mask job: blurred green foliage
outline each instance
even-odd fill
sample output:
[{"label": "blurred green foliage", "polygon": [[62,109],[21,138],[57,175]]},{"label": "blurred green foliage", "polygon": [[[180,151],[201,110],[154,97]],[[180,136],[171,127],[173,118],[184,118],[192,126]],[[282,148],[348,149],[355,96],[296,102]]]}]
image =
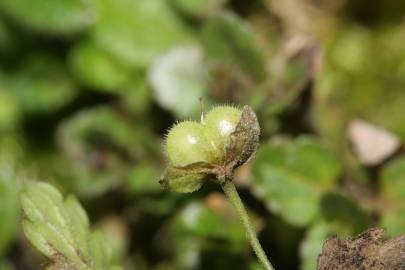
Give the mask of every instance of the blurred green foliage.
[{"label": "blurred green foliage", "polygon": [[2,221],[0,227],[0,256],[3,256],[9,247],[13,238],[16,234],[17,230],[19,208],[18,199],[18,191],[17,186],[15,182],[15,177],[14,172],[9,163],[1,160],[0,166],[1,170],[0,177],[0,216],[2,217]]},{"label": "blurred green foliage", "polygon": [[311,138],[300,137],[300,138],[292,142],[287,141],[271,142],[267,145],[262,145],[257,155],[256,161],[254,165],[253,173],[257,183],[252,187],[254,191],[274,213],[279,213],[287,221],[292,224],[300,226],[309,224],[317,216],[320,209],[320,200],[321,196],[334,187],[340,171],[340,166],[336,158],[319,144]]},{"label": "blurred green foliage", "polygon": [[[178,119],[197,119],[200,116],[200,96],[205,100],[205,111],[218,103],[247,104],[254,107],[262,128],[261,146],[253,161],[240,169],[235,178],[265,249],[277,269],[313,270],[324,239],[334,234],[345,238],[372,226],[384,226],[389,236],[405,233],[405,21],[402,1],[362,1],[324,0],[325,1],[228,0],[0,0],[0,269],[40,269],[45,260],[30,248],[19,225],[20,215],[18,189],[28,178],[50,183],[66,194],[74,194],[79,201],[65,198],[46,183],[22,192],[41,208],[40,200],[48,200],[41,212],[55,222],[56,234],[41,231],[47,242],[66,248],[57,236],[70,235],[70,245],[86,239],[90,224],[104,233],[107,240],[93,239],[83,246],[89,259],[100,262],[108,259],[103,250],[105,242],[112,250],[111,260],[125,269],[179,270],[178,269],[259,269],[236,217],[217,187],[208,183],[198,193],[178,196],[161,189],[158,180],[166,163],[162,147],[166,132]],[[358,139],[349,138],[350,124],[354,119],[363,119],[378,129],[384,129],[399,140],[400,146],[389,151],[375,165],[366,165],[357,151],[359,144],[367,142],[367,133]],[[25,231],[44,227],[32,216],[23,215]],[[381,147],[370,142],[363,155],[371,155]],[[87,215],[71,215],[69,206],[86,211]],[[39,240],[31,239],[37,249],[46,251]],[[86,231],[86,236],[71,231],[76,226]],[[56,222],[72,220],[72,226]]]}]

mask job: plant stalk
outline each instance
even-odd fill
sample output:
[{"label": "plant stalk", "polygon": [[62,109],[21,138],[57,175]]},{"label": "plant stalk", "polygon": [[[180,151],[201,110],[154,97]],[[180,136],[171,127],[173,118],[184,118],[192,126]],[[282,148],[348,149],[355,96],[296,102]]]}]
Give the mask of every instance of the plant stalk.
[{"label": "plant stalk", "polygon": [[235,209],[246,231],[247,237],[259,261],[265,270],[274,270],[274,268],[271,264],[266,255],[261,245],[260,244],[255,231],[245,208],[241,200],[239,195],[233,182],[228,180],[221,185],[224,192],[228,198]]}]

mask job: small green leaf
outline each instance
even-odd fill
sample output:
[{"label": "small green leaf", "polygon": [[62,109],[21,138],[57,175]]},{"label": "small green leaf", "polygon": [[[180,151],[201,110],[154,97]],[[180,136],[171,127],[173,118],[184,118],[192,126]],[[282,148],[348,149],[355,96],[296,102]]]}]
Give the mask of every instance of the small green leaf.
[{"label": "small green leaf", "polygon": [[49,258],[50,258],[56,254],[56,251],[48,244],[48,240],[45,237],[45,236],[38,232],[38,229],[33,223],[23,220],[22,224],[24,233],[28,240],[43,254]]},{"label": "small green leaf", "polygon": [[25,113],[48,113],[56,110],[69,103],[76,96],[76,88],[61,60],[53,56],[36,54],[24,59],[23,63],[11,72],[6,74],[5,82],[5,86],[10,92],[14,94],[18,103]]},{"label": "small green leaf", "polygon": [[122,64],[105,51],[100,49],[93,41],[85,41],[75,46],[70,53],[69,58],[71,68],[75,76],[85,85],[100,91],[115,92],[123,92],[123,85],[129,80],[131,73],[128,67]]},{"label": "small green leaf", "polygon": [[20,197],[23,210],[25,215],[22,222],[24,232],[29,241],[42,253],[50,260],[50,264],[49,269],[103,270],[109,269],[110,263],[109,252],[106,243],[99,234],[95,234],[90,232],[87,214],[77,200],[72,196],[68,196],[65,200],[59,191],[49,184],[42,182],[26,181],[23,186]]},{"label": "small green leaf", "polygon": [[253,169],[255,180],[254,192],[265,201],[269,208],[274,212],[279,214],[288,222],[295,225],[305,225],[311,222],[319,213],[319,203],[322,194],[333,186],[336,181],[340,171],[340,166],[338,161],[333,154],[315,140],[308,137],[302,137],[293,141],[282,141],[278,142],[274,141],[261,147],[257,154]]},{"label": "small green leaf", "polygon": [[82,232],[75,232],[76,226],[85,227],[85,235],[89,231],[88,224],[78,224],[74,222],[77,217],[67,210],[68,201],[64,201],[60,192],[50,185],[45,183],[27,182],[23,188],[21,196],[21,201],[24,212],[26,216],[23,223],[24,230],[28,238],[36,248],[47,256],[52,258],[59,253],[63,254],[72,264],[76,265],[80,268],[86,269],[87,262],[77,255],[82,253],[85,257],[88,254],[86,246],[81,242]]},{"label": "small green leaf", "polygon": [[208,58],[215,63],[226,64],[232,67],[235,65],[248,73],[255,79],[259,81],[263,80],[266,76],[266,70],[263,56],[255,41],[251,28],[241,19],[234,14],[229,12],[224,12],[214,17],[207,22],[202,31],[203,44]]},{"label": "small green leaf", "polygon": [[157,56],[177,43],[182,42],[187,42],[189,39],[189,34],[182,23],[170,9],[167,1],[159,0],[102,0],[101,7],[100,17],[92,32],[96,42],[105,50],[109,52],[123,62],[138,67],[147,67],[154,59]]},{"label": "small green leaf", "polygon": [[65,207],[66,211],[71,218],[69,226],[75,232],[75,236],[77,240],[77,243],[81,246],[86,246],[88,240],[87,237],[88,235],[89,221],[86,213],[78,201],[74,196],[70,195],[66,197],[65,203]]},{"label": "small green leaf", "polygon": [[57,34],[71,34],[85,29],[95,21],[97,13],[97,0],[88,0],[84,1],[80,0],[60,0],[56,1],[50,0],[31,0],[28,2],[24,0],[2,0],[0,3],[0,9],[17,21],[19,23],[29,28],[46,33]]}]

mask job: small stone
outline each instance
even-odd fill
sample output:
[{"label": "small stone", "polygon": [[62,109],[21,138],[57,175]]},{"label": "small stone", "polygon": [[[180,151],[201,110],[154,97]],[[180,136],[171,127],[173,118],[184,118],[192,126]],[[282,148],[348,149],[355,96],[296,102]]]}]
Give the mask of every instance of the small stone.
[{"label": "small stone", "polygon": [[354,151],[362,164],[369,165],[377,165],[394,153],[400,145],[400,140],[393,134],[382,128],[369,123],[363,120],[355,119],[348,124],[347,134],[349,139],[353,146]]}]

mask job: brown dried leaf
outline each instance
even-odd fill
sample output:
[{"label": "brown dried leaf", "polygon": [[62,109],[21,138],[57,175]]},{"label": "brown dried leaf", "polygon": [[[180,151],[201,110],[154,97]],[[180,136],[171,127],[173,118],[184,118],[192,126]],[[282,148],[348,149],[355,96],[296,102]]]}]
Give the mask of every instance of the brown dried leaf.
[{"label": "brown dried leaf", "polygon": [[244,106],[240,120],[234,131],[230,136],[230,141],[226,148],[226,164],[230,165],[231,168],[234,169],[240,166],[250,159],[251,157],[256,151],[259,145],[260,128],[256,114],[250,106]]},{"label": "brown dried leaf", "polygon": [[405,235],[402,235],[389,240],[385,242],[379,250],[379,259],[386,269],[399,270],[405,270]]},{"label": "brown dried leaf", "polygon": [[346,240],[341,240],[335,237],[333,237],[325,241],[322,249],[322,253],[318,256],[317,267],[318,270],[356,270],[360,269],[365,270],[383,270],[387,269],[394,270],[405,270],[405,236],[394,238],[388,241],[384,242],[384,229],[375,228],[367,231],[354,238]]}]

